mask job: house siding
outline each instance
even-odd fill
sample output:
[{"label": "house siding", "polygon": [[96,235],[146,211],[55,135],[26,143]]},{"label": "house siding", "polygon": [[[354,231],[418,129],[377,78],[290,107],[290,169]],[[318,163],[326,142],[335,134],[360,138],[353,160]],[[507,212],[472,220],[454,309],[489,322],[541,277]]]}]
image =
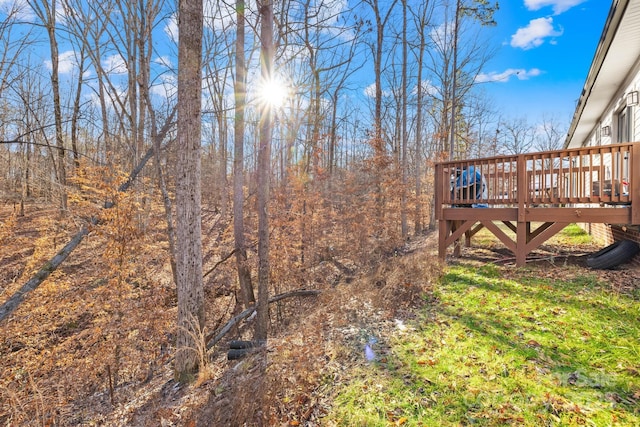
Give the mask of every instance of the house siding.
[{"label": "house siding", "polygon": [[[630,75],[634,76],[628,79],[619,89],[614,97],[610,102],[605,112],[601,117],[599,122],[591,132],[589,137],[583,141],[582,146],[595,146],[620,143],[625,142],[633,142],[640,141],[640,105],[631,106],[630,116],[631,125],[629,141],[620,140],[618,136],[618,126],[617,119],[618,115],[627,105],[627,100],[626,95],[634,91],[640,91],[640,59],[639,57]],[[606,136],[602,130],[607,127],[611,133]]]},{"label": "house siding", "polygon": [[[619,90],[616,97],[611,100],[609,107],[588,139],[584,142],[583,146],[595,146],[627,142],[640,142],[640,105],[630,106],[629,112],[630,118],[629,141],[621,141],[618,137],[618,115],[627,105],[626,94],[635,91],[640,91],[640,62],[638,60],[632,74],[633,78],[628,79],[624,87]],[[604,247],[620,240],[631,240],[640,244],[640,227],[632,226],[601,224],[596,223],[592,224],[578,224],[589,233],[599,243]],[[636,267],[640,267],[640,254],[629,263]],[[604,135],[603,127],[609,127],[610,135]],[[606,168],[611,168],[611,164],[605,164]],[[639,186],[640,183],[632,183]]]},{"label": "house siding", "polygon": [[[571,124],[564,148],[575,147],[598,146],[628,142],[640,142],[640,104],[632,105],[628,102],[628,94],[632,92],[640,92],[640,29],[640,0],[618,0],[613,2],[598,46]],[[578,224],[591,234],[603,247],[619,240],[630,240],[640,243],[640,225],[614,225],[593,223],[595,224]],[[611,157],[602,159],[605,176],[599,179],[609,179],[608,173],[616,167],[623,173],[618,179],[630,181],[632,169],[640,167],[640,160],[635,158],[633,166],[630,162],[611,164],[614,162],[627,160]],[[640,256],[636,256],[632,262],[640,267]],[[640,182],[630,182],[633,188],[638,189]],[[619,122],[624,122],[625,128],[619,128]],[[632,200],[637,206],[640,200]],[[625,113],[627,118],[621,120]]]}]

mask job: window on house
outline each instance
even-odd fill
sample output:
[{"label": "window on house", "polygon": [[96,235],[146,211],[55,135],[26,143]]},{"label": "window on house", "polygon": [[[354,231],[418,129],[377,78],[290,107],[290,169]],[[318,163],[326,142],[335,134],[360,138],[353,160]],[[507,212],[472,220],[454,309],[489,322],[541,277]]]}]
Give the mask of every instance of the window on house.
[{"label": "window on house", "polygon": [[[618,113],[617,118],[617,143],[631,142],[633,137],[632,118],[632,106],[627,106]],[[620,191],[625,194],[628,183],[627,183],[629,175],[629,153],[619,153],[618,152],[615,156],[613,164],[615,179],[617,185],[620,185]]]},{"label": "window on house", "polygon": [[617,117],[617,143],[630,142],[631,140],[631,107],[627,107],[620,111]]}]

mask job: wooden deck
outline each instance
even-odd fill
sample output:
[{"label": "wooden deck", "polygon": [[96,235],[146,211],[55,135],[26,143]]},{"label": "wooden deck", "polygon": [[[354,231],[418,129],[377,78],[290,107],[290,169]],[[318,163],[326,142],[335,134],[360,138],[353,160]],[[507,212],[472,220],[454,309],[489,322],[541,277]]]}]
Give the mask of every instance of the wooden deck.
[{"label": "wooden deck", "polygon": [[[524,265],[528,254],[571,223],[640,224],[640,204],[634,209],[633,200],[640,201],[640,142],[582,148],[438,163],[435,169],[435,211],[439,226],[439,257],[444,260],[449,247],[454,245],[453,254],[460,255],[460,240],[464,235],[467,246],[475,234],[484,227],[491,231],[515,256],[518,267]],[[460,176],[472,170],[480,183],[479,197],[474,197],[477,187],[460,188],[464,183]],[[499,223],[505,224],[512,233],[505,233]]]}]

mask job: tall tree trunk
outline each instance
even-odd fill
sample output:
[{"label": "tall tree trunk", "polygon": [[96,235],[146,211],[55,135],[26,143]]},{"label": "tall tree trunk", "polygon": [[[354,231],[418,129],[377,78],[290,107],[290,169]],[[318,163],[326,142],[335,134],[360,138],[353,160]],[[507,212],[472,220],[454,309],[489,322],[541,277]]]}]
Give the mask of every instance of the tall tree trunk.
[{"label": "tall tree trunk", "polygon": [[408,236],[407,213],[407,195],[408,175],[407,152],[408,139],[407,126],[407,62],[408,58],[407,47],[408,43],[407,38],[407,0],[402,0],[403,25],[402,34],[402,55],[403,59],[402,68],[402,126],[401,136],[402,140],[401,157],[402,178],[401,201],[401,233],[404,240]]},{"label": "tall tree trunk", "polygon": [[420,40],[418,56],[417,90],[416,115],[416,128],[415,135],[416,139],[415,146],[416,153],[415,158],[415,196],[416,198],[414,216],[414,231],[416,235],[421,234],[423,230],[422,215],[422,201],[421,197],[422,193],[422,129],[423,125],[422,120],[423,97],[422,74],[423,61],[424,57],[425,44],[424,30],[420,35]]},{"label": "tall tree trunk", "polygon": [[[269,104],[262,106],[259,141],[257,178],[258,184],[258,255],[259,259],[258,276],[258,298],[255,331],[255,339],[266,341],[269,321],[268,314],[269,282],[269,235],[268,210],[270,167],[270,153],[272,125],[272,108]],[[260,32],[261,42],[261,79],[265,82],[271,82],[272,76],[274,52],[273,51],[273,7],[272,0],[265,0],[260,7],[261,28]]]},{"label": "tall tree trunk", "polygon": [[[380,6],[380,0],[368,0],[369,4],[373,10],[375,19],[376,37],[375,45],[372,46],[374,66],[375,89],[374,122],[373,150],[376,161],[383,161],[386,155],[386,150],[383,138],[382,115],[382,68],[384,41],[385,40],[384,33],[385,27],[397,0],[392,1],[384,17],[381,15]],[[382,186],[382,179],[379,172],[374,177],[376,208],[376,216],[378,221],[382,221],[384,216],[384,209],[385,199]]]},{"label": "tall tree trunk", "polygon": [[204,296],[202,273],[201,194],[201,103],[203,8],[203,0],[179,0],[179,8],[178,99],[178,154],[176,176],[176,203],[177,229],[176,256],[178,315],[177,346],[175,360],[175,376],[182,381],[189,380],[198,369],[199,357],[195,350],[197,346],[195,340],[200,336],[205,323]]},{"label": "tall tree trunk", "polygon": [[86,47],[85,45],[80,47],[80,53],[78,79],[76,86],[76,91],[74,99],[72,116],[71,121],[71,142],[74,166],[76,172],[80,165],[78,147],[78,122],[80,117],[80,113],[82,92],[82,88],[84,84],[85,59],[86,55],[85,51]]},{"label": "tall tree trunk", "polygon": [[48,27],[51,50],[52,72],[51,78],[54,101],[54,114],[56,134],[56,146],[58,149],[58,170],[59,174],[58,179],[60,187],[60,206],[62,211],[67,211],[67,205],[66,176],[65,154],[62,125],[62,117],[58,67],[59,63],[58,46],[55,33],[56,1],[52,0],[52,6],[50,20]]},{"label": "tall tree trunk", "polygon": [[452,75],[450,123],[449,146],[449,161],[454,160],[455,150],[455,129],[456,119],[455,121],[457,106],[456,97],[457,75],[458,71],[457,69],[459,22],[460,11],[461,7],[461,0],[456,0],[453,35],[453,60]]},{"label": "tall tree trunk", "polygon": [[24,208],[24,203],[31,195],[30,183],[31,179],[30,169],[31,167],[31,149],[30,144],[25,144],[24,171],[24,175],[22,180],[21,193],[19,216],[21,217],[25,215]]},{"label": "tall tree trunk", "polygon": [[31,0],[29,3],[32,9],[41,21],[47,31],[50,49],[51,69],[51,81],[53,97],[55,129],[55,136],[57,152],[56,165],[56,175],[59,187],[60,203],[60,207],[61,211],[66,211],[67,205],[65,154],[62,124],[61,99],[60,97],[59,76],[59,60],[58,45],[56,35],[57,0]]},{"label": "tall tree trunk", "polygon": [[229,189],[227,177],[227,136],[228,132],[227,125],[227,112],[222,112],[217,116],[218,123],[219,153],[219,162],[218,160],[219,167],[218,174],[220,185],[220,212],[223,218],[226,218],[228,213],[228,207]]},{"label": "tall tree trunk", "polygon": [[245,125],[246,84],[245,37],[245,0],[237,0],[236,6],[237,12],[236,67],[235,92],[234,152],[233,189],[233,208],[235,253],[242,303],[245,308],[255,303],[255,299],[251,277],[251,273],[247,261],[247,255],[244,232],[244,147]]},{"label": "tall tree trunk", "polygon": [[157,128],[155,112],[150,106],[148,90],[145,90],[145,96],[149,110],[152,128],[152,139],[154,151],[154,158],[156,173],[165,211],[165,218],[167,225],[167,234],[169,249],[170,263],[174,284],[177,285],[176,254],[175,244],[176,240],[171,198],[168,192],[164,173],[162,169],[161,158],[161,143],[166,134],[169,127],[173,121],[176,111],[175,106],[166,120],[165,126],[159,134]]},{"label": "tall tree trunk", "polygon": [[376,42],[374,56],[374,70],[375,86],[374,129],[375,135],[374,148],[378,151],[382,151],[382,74],[382,59],[384,35],[384,22],[381,17],[380,13],[378,0],[373,0],[372,4],[374,11],[376,23]]}]

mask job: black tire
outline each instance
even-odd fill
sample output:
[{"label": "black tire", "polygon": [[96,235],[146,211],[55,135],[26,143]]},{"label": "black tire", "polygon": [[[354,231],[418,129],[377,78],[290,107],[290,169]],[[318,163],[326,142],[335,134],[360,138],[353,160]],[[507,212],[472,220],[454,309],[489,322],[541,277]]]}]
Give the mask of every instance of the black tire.
[{"label": "black tire", "polygon": [[248,349],[261,346],[260,345],[260,343],[254,341],[232,340],[231,340],[229,344],[229,348],[232,349]]},{"label": "black tire", "polygon": [[228,350],[227,360],[238,360],[244,357],[252,351],[252,349],[250,348],[246,348],[244,349],[232,349]]},{"label": "black tire", "polygon": [[597,252],[594,253],[587,257],[586,263],[590,268],[597,269],[610,269],[627,262],[640,252],[640,247],[636,242],[629,240],[622,240],[614,243]]}]

